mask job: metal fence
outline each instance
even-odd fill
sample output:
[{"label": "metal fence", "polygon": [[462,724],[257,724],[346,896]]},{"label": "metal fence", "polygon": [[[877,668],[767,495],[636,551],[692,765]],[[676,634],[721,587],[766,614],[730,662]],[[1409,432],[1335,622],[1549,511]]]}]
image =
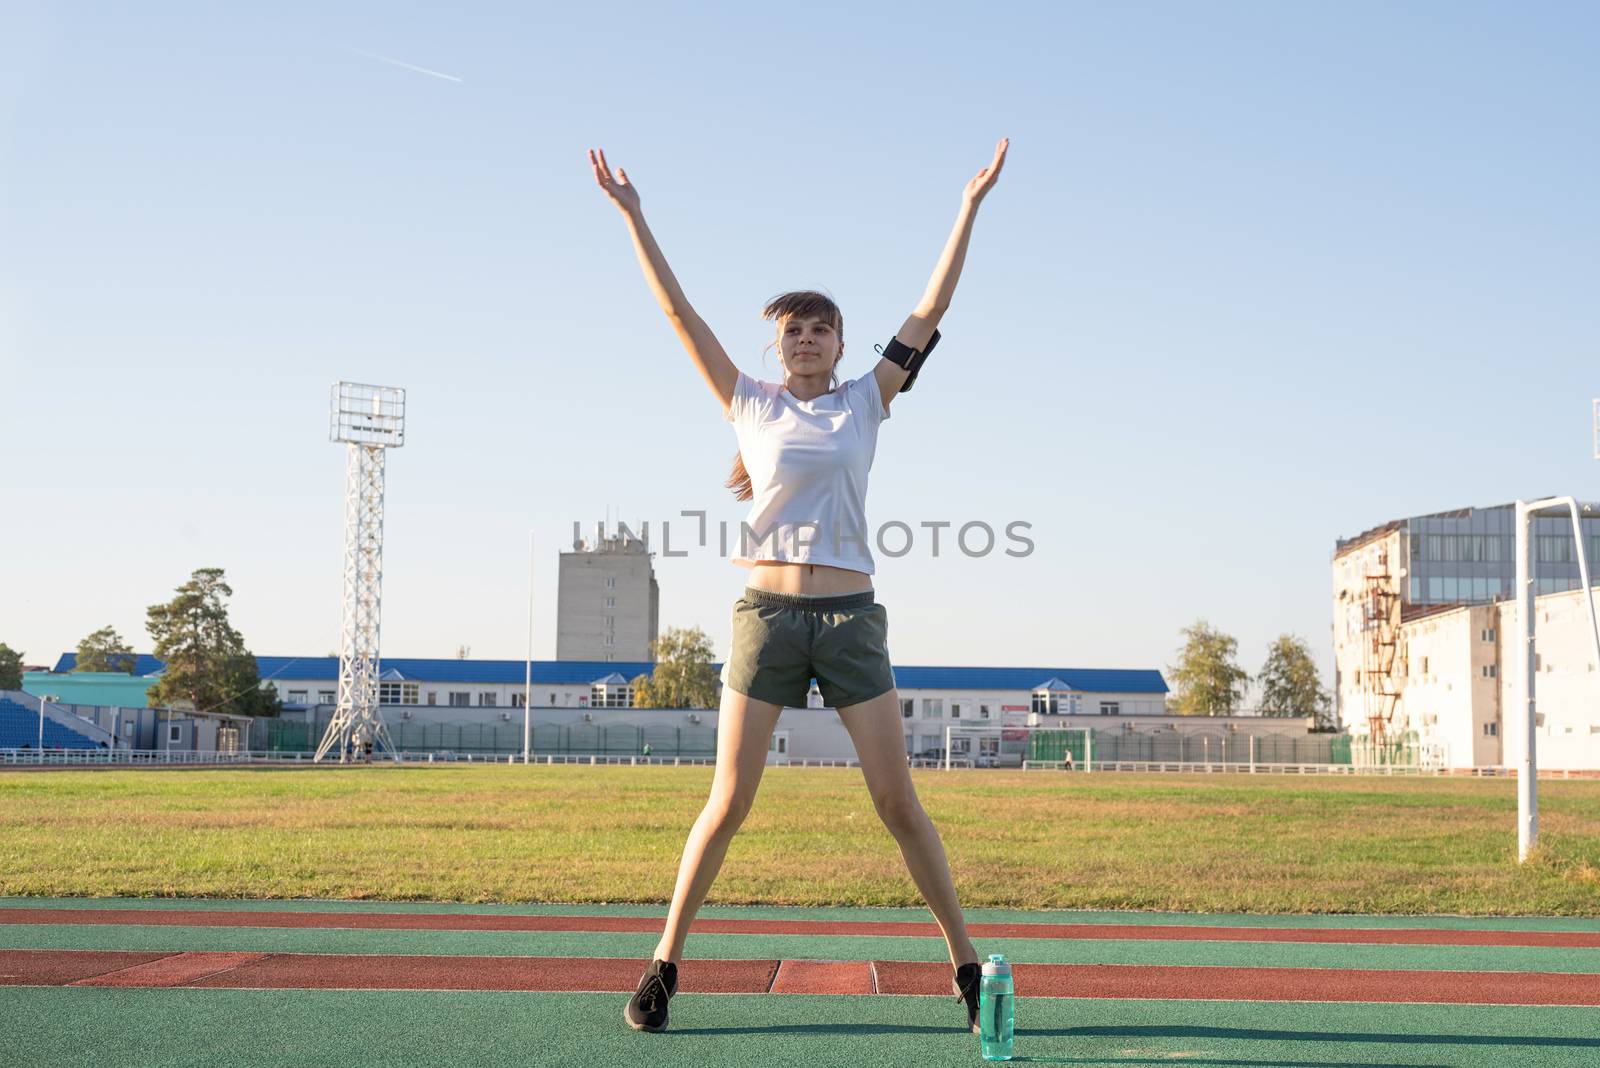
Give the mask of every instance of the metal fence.
[{"label": "metal fence", "polygon": [[[626,724],[603,725],[585,723],[568,725],[534,724],[531,731],[531,750],[541,755],[643,756],[648,743],[651,756],[714,758],[716,753],[715,728],[687,728],[665,725],[642,727]],[[402,752],[471,754],[478,756],[521,754],[524,746],[524,731],[521,723],[418,724],[401,721],[386,724],[396,749]],[[311,723],[266,719],[264,736],[252,740],[273,753],[314,752],[326,726],[325,722]]]}]

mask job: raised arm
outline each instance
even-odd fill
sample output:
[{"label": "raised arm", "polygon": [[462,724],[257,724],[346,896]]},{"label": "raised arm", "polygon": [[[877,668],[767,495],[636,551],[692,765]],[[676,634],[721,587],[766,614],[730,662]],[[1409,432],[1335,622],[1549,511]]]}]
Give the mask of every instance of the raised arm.
[{"label": "raised arm", "polygon": [[[923,351],[949,306],[962,269],[978,207],[997,180],[1009,146],[1009,140],[1003,137],[997,144],[995,154],[990,164],[969,181],[964,189],[956,222],[920,301],[895,336],[900,343],[919,352]],[[886,409],[910,375],[908,369],[882,357],[874,369]]]},{"label": "raised arm", "polygon": [[639,195],[635,187],[627,178],[625,170],[619,167],[614,178],[602,152],[591,149],[589,155],[596,182],[623,214],[634,243],[636,253],[651,291],[704,378],[726,411],[732,402],[738,371],[710,329],[690,305],[643,218]]}]

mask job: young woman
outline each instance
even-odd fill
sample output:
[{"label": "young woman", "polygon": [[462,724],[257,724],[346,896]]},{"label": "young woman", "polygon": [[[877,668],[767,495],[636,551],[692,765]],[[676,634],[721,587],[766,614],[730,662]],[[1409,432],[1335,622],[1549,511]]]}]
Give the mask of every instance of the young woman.
[{"label": "young woman", "polygon": [[638,191],[619,166],[614,177],[602,151],[588,154],[597,184],[623,214],[647,283],[734,428],[741,449],[728,484],[740,499],[754,501],[733,562],[751,568],[747,589],[734,606],[732,651],[723,673],[716,765],[709,799],[688,836],[663,934],[623,1018],[636,1030],[665,1031],[686,935],[756,794],[774,728],[783,707],[803,707],[812,677],[851,735],[875,810],[899,846],[910,874],[948,941],[956,1000],[965,1002],[968,1028],[975,1032],[980,960],[967,932],[941,839],[916,796],[906,759],[899,702],[886,645],[887,614],[874,598],[864,499],[879,427],[897,394],[908,389],[933,345],[962,268],[977,209],[998,178],[1009,144],[1002,138],[990,164],[965,185],[957,220],[924,294],[871,371],[839,386],[836,372],[844,353],[843,316],[830,298],[815,292],[786,293],[769,302],[762,315],[775,321],[783,383],[758,382],[739,371],[685,297],[643,218]]}]

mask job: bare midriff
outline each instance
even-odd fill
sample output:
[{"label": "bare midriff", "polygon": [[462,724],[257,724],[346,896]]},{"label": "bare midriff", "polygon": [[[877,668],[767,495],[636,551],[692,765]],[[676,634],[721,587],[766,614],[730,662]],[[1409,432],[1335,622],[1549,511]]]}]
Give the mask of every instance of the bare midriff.
[{"label": "bare midriff", "polygon": [[859,592],[873,589],[872,576],[866,573],[830,565],[787,562],[762,561],[750,566],[749,587],[785,594],[830,595]]}]

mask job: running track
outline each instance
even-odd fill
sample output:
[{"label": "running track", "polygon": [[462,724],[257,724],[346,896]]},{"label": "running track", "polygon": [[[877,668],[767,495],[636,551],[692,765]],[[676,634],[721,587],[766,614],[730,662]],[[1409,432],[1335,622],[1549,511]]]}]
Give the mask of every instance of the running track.
[{"label": "running track", "polygon": [[[0,1064],[342,1064],[652,1064],[903,1064],[921,1067],[982,1062],[951,992],[943,942],[925,910],[706,907],[693,928],[667,1035],[638,1035],[619,1016],[655,943],[664,910],[647,906],[475,906],[443,904],[0,899]],[[1017,1059],[1076,1064],[1341,1065],[1600,1065],[1600,921],[1375,917],[1267,917],[1023,912],[972,909],[967,921],[980,953],[1003,952],[1014,964],[1018,998]]]}]

